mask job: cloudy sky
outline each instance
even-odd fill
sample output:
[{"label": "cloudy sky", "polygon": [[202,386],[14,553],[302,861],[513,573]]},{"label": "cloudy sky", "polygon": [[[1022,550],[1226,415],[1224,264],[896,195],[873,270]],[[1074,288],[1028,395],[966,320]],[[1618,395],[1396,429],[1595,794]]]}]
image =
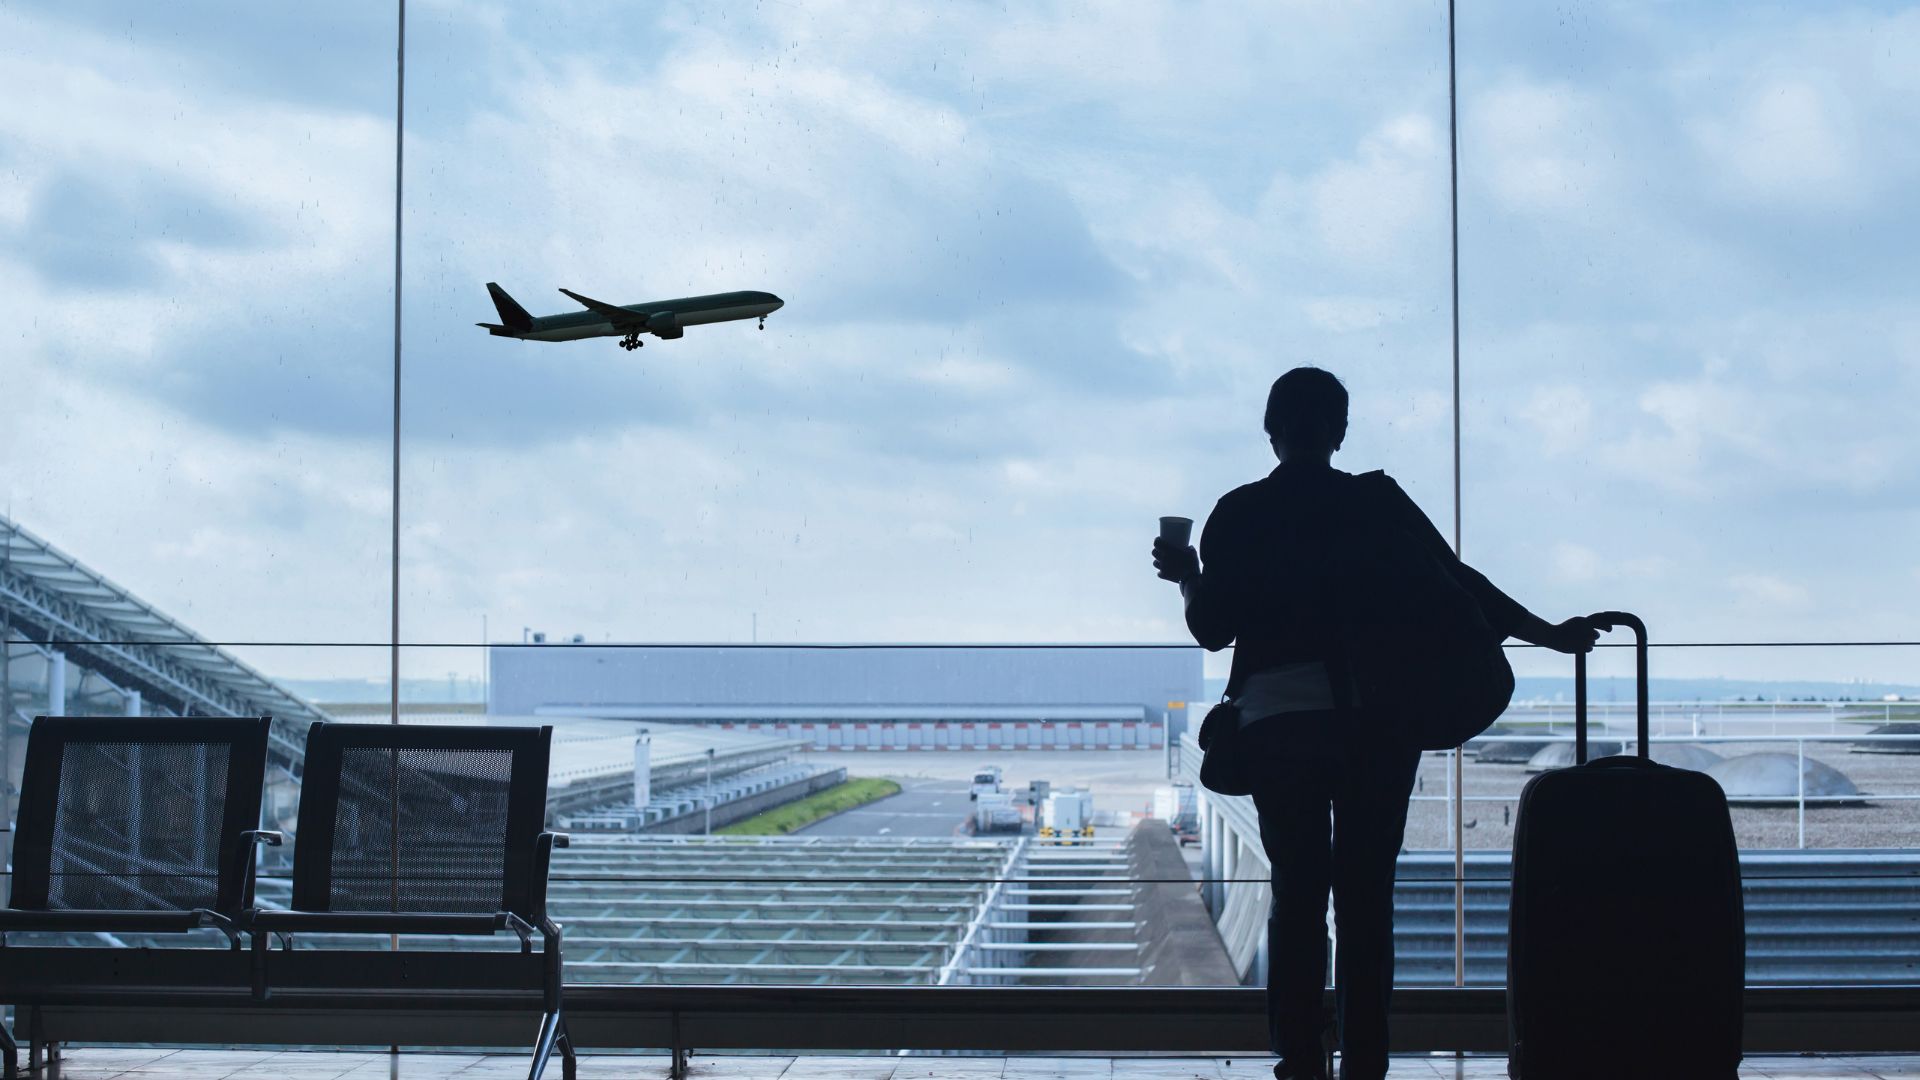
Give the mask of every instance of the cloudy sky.
[{"label": "cloudy sky", "polygon": [[[1270,468],[1258,413],[1271,378],[1303,361],[1339,372],[1356,399],[1344,468],[1387,468],[1451,530],[1445,3],[1029,4],[475,4],[414,0],[408,22],[401,604],[405,641],[467,643],[533,628],[603,640],[904,641],[1179,641],[1178,600],[1144,559],[1157,514],[1204,516],[1219,493]],[[1465,555],[1549,619],[1606,606],[1638,610],[1665,641],[1920,639],[1920,309],[1920,11],[1900,6],[1465,3],[1459,25]],[[213,638],[384,643],[389,596],[394,24],[376,5],[10,3],[0,15],[0,500],[20,523]],[[714,326],[628,354],[607,340],[555,345],[489,339],[484,281],[497,280],[537,314],[571,309],[558,285],[617,302],[740,288],[773,290],[789,302],[767,327]],[[1664,674],[1920,680],[1917,650],[1815,649],[1663,653]],[[286,676],[382,674],[379,649],[251,648],[249,658]],[[477,670],[476,648],[410,651],[412,674]]]}]

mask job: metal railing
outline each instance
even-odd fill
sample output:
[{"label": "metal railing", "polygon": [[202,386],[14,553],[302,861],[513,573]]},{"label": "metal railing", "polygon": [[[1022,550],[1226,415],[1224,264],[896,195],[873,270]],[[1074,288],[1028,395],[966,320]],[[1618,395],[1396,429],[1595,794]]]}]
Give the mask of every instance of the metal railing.
[{"label": "metal railing", "polygon": [[[1806,783],[1809,744],[1920,745],[1920,735],[1873,735],[1844,729],[1855,714],[1831,709],[1828,730],[1778,733],[1779,723],[1803,723],[1811,710],[1785,702],[1778,716],[1714,714],[1712,734],[1689,721],[1686,734],[1663,734],[1657,721],[1650,742],[1794,747],[1796,783],[1792,794],[1732,798],[1733,807],[1793,807],[1796,817],[1795,848],[1742,851],[1748,915],[1749,981],[1756,983],[1884,983],[1920,979],[1920,848],[1807,848],[1807,813],[1829,806],[1920,802],[1920,791],[1874,791],[1834,795],[1810,794]],[[1509,853],[1495,849],[1466,851],[1464,879],[1456,879],[1450,850],[1403,854],[1396,895],[1397,981],[1414,985],[1453,983],[1455,948],[1466,957],[1465,982],[1495,986],[1504,981]],[[1237,966],[1249,978],[1257,977],[1261,923],[1244,917],[1246,906],[1265,901],[1267,869],[1258,841],[1258,822],[1248,799],[1207,794],[1201,819],[1224,834],[1204,843],[1205,852],[1235,851],[1237,866],[1209,853],[1202,889]],[[1452,770],[1446,769],[1447,791],[1413,797],[1416,803],[1447,805],[1449,835],[1455,806],[1467,803],[1514,803],[1520,792],[1464,795],[1451,789]],[[1573,742],[1573,736],[1550,728],[1497,736],[1542,744]],[[1190,736],[1182,740],[1179,770],[1196,778],[1200,752]],[[1455,890],[1465,897],[1465,927],[1455,927]],[[1768,730],[1745,735],[1728,729],[1750,724]],[[1914,761],[1915,788],[1920,788],[1919,756]]]},{"label": "metal railing", "polygon": [[[1778,734],[1778,716],[1766,720],[1770,730],[1766,733],[1746,734],[1726,733],[1726,725],[1760,721],[1756,717],[1718,717],[1723,733],[1660,734],[1657,722],[1649,742],[1654,745],[1793,745],[1796,759],[1796,790],[1790,795],[1727,795],[1728,801],[1734,808],[1791,805],[1796,809],[1796,848],[1805,849],[1808,805],[1855,805],[1920,801],[1920,735],[1880,734],[1841,731],[1837,726],[1826,732]],[[1913,791],[1861,791],[1851,794],[1810,794],[1807,789],[1807,744],[1865,744],[1914,747]],[[1468,794],[1452,791],[1452,771],[1446,771],[1447,790],[1436,795],[1417,794],[1411,797],[1413,804],[1440,802],[1448,806],[1447,828],[1451,829],[1453,805],[1468,803],[1512,803],[1518,798],[1518,790],[1510,794]],[[1507,740],[1545,744],[1574,743],[1574,734],[1560,734],[1551,726],[1547,733],[1509,732],[1487,742]],[[1631,753],[1634,740],[1608,735],[1589,735],[1590,740],[1624,742],[1627,753]]]}]

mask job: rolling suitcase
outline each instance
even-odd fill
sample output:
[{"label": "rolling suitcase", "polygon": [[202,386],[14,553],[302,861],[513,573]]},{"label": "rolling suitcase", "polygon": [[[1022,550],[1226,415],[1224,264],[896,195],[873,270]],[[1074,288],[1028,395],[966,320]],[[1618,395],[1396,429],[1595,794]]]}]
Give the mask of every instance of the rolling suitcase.
[{"label": "rolling suitcase", "polygon": [[1734,1080],[1741,1057],[1744,968],[1744,918],[1738,857],[1727,802],[1717,782],[1701,773],[1664,766],[1650,761],[1646,629],[1637,616],[1605,611],[1591,618],[1604,629],[1626,624],[1636,635],[1638,755],[1587,760],[1586,657],[1576,655],[1576,766],[1540,774],[1526,784],[1520,797],[1514,839],[1508,954],[1509,1076],[1517,1080],[1648,1078]]}]

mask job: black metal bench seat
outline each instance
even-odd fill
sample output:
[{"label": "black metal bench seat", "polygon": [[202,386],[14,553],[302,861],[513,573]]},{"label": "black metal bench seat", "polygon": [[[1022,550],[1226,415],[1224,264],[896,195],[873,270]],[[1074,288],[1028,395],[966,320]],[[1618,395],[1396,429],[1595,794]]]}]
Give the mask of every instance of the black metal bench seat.
[{"label": "black metal bench seat", "polygon": [[[567,837],[543,830],[551,728],[316,723],[308,738],[293,864],[292,909],[262,909],[253,903],[254,847],[281,839],[258,829],[269,720],[40,718],[29,738],[11,905],[0,912],[0,1001],[20,1007],[33,1066],[62,1039],[149,1042],[186,1041],[180,1007],[231,1017],[233,1043],[312,1041],[304,1019],[313,1010],[351,1010],[367,1045],[432,1043],[444,1038],[446,1013],[539,1017],[529,1076],[537,1080],[556,1047],[570,1079],[576,1062],[562,1007],[561,929],[545,913],[550,852]],[[519,938],[519,951],[395,949],[385,939],[368,948],[299,948],[302,934],[487,936],[511,932]],[[5,933],[162,935],[204,928],[222,931],[226,949],[8,944]],[[6,1077],[18,1074],[17,1047],[12,1033],[0,1027]]]},{"label": "black metal bench seat", "polygon": [[[215,961],[231,972],[243,972],[242,927],[252,902],[254,854],[258,842],[279,843],[279,836],[258,829],[270,718],[149,719],[42,716],[30,730],[13,850],[12,891],[6,908],[0,910],[0,1001],[25,1007],[30,1028],[39,1003],[102,999],[137,991],[138,977],[117,978],[133,949],[21,944],[8,940],[12,933],[72,935],[173,934],[208,928],[224,933],[231,950]],[[0,1050],[6,1077],[16,1076],[18,1049],[13,1033],[0,1025]]]},{"label": "black metal bench seat", "polygon": [[[539,1006],[540,1017],[529,1077],[538,1078],[554,1048],[561,1051],[565,1077],[574,1077],[575,1058],[562,1007],[562,930],[545,914],[546,886],[552,849],[567,844],[565,835],[543,831],[551,728],[323,723],[315,724],[308,735],[289,911],[261,908],[247,912],[243,927],[253,935],[255,993],[262,1002],[289,1008],[351,994],[420,1006],[435,1003]],[[300,949],[297,934],[490,936],[507,931],[520,937],[519,952],[368,949]]]}]

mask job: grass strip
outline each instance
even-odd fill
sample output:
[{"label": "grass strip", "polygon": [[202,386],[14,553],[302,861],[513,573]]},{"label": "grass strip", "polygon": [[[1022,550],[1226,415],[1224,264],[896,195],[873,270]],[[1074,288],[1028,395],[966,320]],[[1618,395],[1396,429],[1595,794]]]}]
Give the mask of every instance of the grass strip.
[{"label": "grass strip", "polygon": [[715,830],[720,835],[770,836],[788,834],[817,821],[898,793],[901,789],[897,782],[879,778],[854,778],[824,790]]}]

